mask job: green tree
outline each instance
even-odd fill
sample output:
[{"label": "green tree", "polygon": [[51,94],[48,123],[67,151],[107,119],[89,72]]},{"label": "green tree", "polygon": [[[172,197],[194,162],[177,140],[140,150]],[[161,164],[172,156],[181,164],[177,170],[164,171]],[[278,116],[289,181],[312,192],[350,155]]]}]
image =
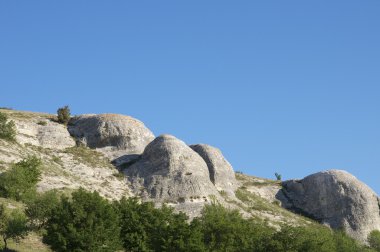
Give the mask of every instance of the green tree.
[{"label": "green tree", "polygon": [[282,179],[282,175],[276,172],[275,174],[276,180],[281,181]]},{"label": "green tree", "polygon": [[125,250],[128,251],[203,251],[201,240],[201,236],[197,233],[190,229],[190,226],[187,221],[187,216],[182,213],[177,214],[173,213],[173,209],[165,206],[160,209],[155,208],[151,202],[139,203],[136,198],[122,199],[115,204],[119,210],[121,230],[120,236]]},{"label": "green tree", "polygon": [[67,105],[57,110],[58,122],[63,124],[66,125],[67,125],[69,121],[71,116],[70,109]]},{"label": "green tree", "polygon": [[12,165],[11,169],[7,171],[0,174],[0,193],[3,197],[10,198],[17,200],[24,200],[36,193],[36,186],[40,178],[41,174],[40,167],[43,165],[40,159],[34,156],[29,156],[29,157],[19,162]]},{"label": "green tree", "polygon": [[28,231],[27,223],[27,219],[24,214],[17,210],[12,211],[9,215],[6,211],[4,205],[0,205],[0,235],[2,236],[4,243],[4,251],[7,251],[8,247],[8,239],[12,239],[17,242],[26,235],[27,235]]},{"label": "green tree", "polygon": [[203,235],[203,241],[206,247],[207,251],[268,251],[268,247],[270,244],[270,240],[274,231],[263,223],[259,223],[249,219],[244,219],[237,210],[229,210],[218,204],[211,204],[204,207],[201,217],[194,219],[193,223],[197,222],[201,227]]},{"label": "green tree", "polygon": [[336,252],[362,252],[365,250],[364,246],[360,245],[357,241],[347,235],[345,232],[338,230],[333,233],[333,236],[336,247]]},{"label": "green tree", "polygon": [[368,242],[370,246],[370,248],[374,248],[373,249],[380,252],[380,231],[378,230],[374,230],[369,234],[368,238]]},{"label": "green tree", "polygon": [[60,202],[56,208],[54,208],[50,217],[46,224],[46,234],[44,234],[43,241],[49,245],[55,251],[90,251],[94,252],[103,251],[116,251],[121,247],[119,236],[120,231],[118,215],[111,203],[104,199],[96,192],[88,192],[83,189],[73,192],[71,201],[66,197],[62,197]]},{"label": "green tree", "polygon": [[45,227],[47,221],[52,214],[53,210],[58,206],[59,202],[59,198],[55,189],[44,193],[37,194],[32,198],[26,201],[26,208],[25,212],[29,220],[30,225],[32,229],[38,230]]},{"label": "green tree", "polygon": [[336,246],[333,237],[333,231],[325,227],[318,227],[296,226],[282,225],[280,230],[273,236],[273,240],[276,245],[276,251],[286,252],[287,251],[314,252],[329,252],[336,251]]},{"label": "green tree", "polygon": [[11,141],[15,141],[16,133],[16,129],[15,124],[13,120],[9,121],[7,115],[4,113],[0,112],[0,139],[3,139]]}]

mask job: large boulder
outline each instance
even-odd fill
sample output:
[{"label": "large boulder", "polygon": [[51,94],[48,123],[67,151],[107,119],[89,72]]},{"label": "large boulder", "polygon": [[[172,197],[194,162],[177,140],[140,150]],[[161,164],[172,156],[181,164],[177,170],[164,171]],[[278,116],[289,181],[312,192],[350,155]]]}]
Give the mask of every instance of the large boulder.
[{"label": "large boulder", "polygon": [[204,144],[198,144],[189,146],[202,157],[205,161],[209,169],[210,179],[219,191],[225,191],[228,193],[233,194],[237,187],[237,182],[235,178],[235,174],[231,165],[224,157],[221,151],[217,148]]},{"label": "large boulder", "polygon": [[178,202],[182,203],[191,201],[192,202],[207,201],[210,195],[217,195],[218,192],[209,178],[209,171],[205,162],[201,157],[182,141],[170,135],[161,135],[149,144],[139,160],[124,171],[128,177],[136,193],[147,199],[151,199],[157,202]]},{"label": "large boulder", "polygon": [[292,180],[283,182],[283,188],[278,198],[283,202],[285,207],[314,219],[335,229],[343,229],[352,237],[360,241],[365,242],[369,233],[373,230],[380,230],[379,200],[375,192],[348,172],[340,170],[329,170],[308,176],[301,180]]},{"label": "large boulder", "polygon": [[109,157],[113,159],[118,158],[123,155],[137,154],[141,154],[145,148],[154,138],[153,133],[140,121],[129,116],[114,114],[104,114],[92,115],[81,115],[71,120],[68,128],[71,135],[77,138],[82,143],[91,148],[95,148],[101,151]]}]

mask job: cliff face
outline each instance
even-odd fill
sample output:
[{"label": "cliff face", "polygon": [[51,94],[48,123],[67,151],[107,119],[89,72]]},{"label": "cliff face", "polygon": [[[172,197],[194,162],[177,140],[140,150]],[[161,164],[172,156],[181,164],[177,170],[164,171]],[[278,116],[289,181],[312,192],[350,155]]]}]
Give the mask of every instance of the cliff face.
[{"label": "cliff face", "polygon": [[95,190],[105,197],[111,199],[136,196],[145,201],[154,201],[158,206],[164,203],[186,213],[191,217],[197,216],[205,204],[216,201],[227,207],[238,209],[247,217],[256,217],[267,221],[274,226],[284,223],[295,225],[313,225],[309,220],[298,215],[301,214],[334,228],[343,228],[349,235],[363,242],[370,231],[380,228],[379,204],[377,196],[370,188],[345,171],[326,171],[309,176],[302,180],[295,180],[280,182],[235,173],[231,165],[223,156],[219,149],[205,144],[189,145],[173,136],[163,135],[155,138],[153,133],[141,122],[136,119],[127,116],[111,114],[93,115],[83,115],[72,118],[68,127],[58,124],[54,115],[8,110],[0,110],[16,123],[17,131],[17,144],[0,139],[0,170],[6,170],[13,163],[29,155],[38,155],[44,162],[43,175],[38,187],[42,192],[52,189],[70,191],[82,187],[91,191]]},{"label": "cliff face", "polygon": [[351,236],[364,242],[371,231],[380,229],[380,215],[379,200],[376,194],[369,187],[347,172],[339,170],[331,170],[318,173],[308,176],[301,180],[292,180],[284,182],[282,191],[286,197],[282,197],[285,207],[308,216],[335,229],[343,229]]}]

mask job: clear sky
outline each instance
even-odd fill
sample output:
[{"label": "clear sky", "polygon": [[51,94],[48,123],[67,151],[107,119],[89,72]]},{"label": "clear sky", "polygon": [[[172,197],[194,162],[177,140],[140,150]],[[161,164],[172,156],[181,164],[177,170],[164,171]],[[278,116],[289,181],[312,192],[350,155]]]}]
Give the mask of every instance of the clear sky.
[{"label": "clear sky", "polygon": [[0,1],[0,105],[16,109],[55,113],[58,107],[69,104],[73,114],[110,112],[131,115],[143,121],[155,134],[170,133],[190,144],[206,143],[219,147],[237,171],[273,179],[276,171],[285,179],[300,178],[318,171],[334,168],[348,170],[380,194],[380,0],[354,1],[349,0],[325,1],[220,1],[143,1],[50,1]]}]

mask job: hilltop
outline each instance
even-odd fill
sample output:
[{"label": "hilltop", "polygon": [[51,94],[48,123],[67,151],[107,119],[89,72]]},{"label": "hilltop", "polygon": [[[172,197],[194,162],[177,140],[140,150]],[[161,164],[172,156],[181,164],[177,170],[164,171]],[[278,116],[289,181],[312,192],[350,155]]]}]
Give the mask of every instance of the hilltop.
[{"label": "hilltop", "polygon": [[[59,124],[56,115],[41,113],[1,109],[0,112],[6,114],[10,120],[14,121],[16,129],[16,143],[0,139],[0,168],[2,172],[8,170],[14,163],[32,155],[39,157],[43,161],[41,181],[37,185],[38,191],[43,192],[55,189],[67,195],[79,188],[98,192],[103,197],[110,200],[118,200],[122,198],[138,197],[142,202],[154,202],[158,208],[164,204],[174,208],[178,212],[183,212],[192,218],[199,216],[204,206],[216,201],[226,208],[237,209],[246,218],[258,218],[276,229],[285,223],[294,226],[316,226],[325,225],[335,229],[343,229],[352,237],[364,244],[370,231],[380,230],[379,200],[376,194],[366,185],[344,171],[324,171],[309,176],[301,180],[281,181],[255,177],[236,172],[217,147],[204,144],[189,145],[172,135],[163,135],[157,136],[140,121],[129,116],[113,114],[92,114],[73,116],[67,125]],[[19,202],[7,202],[8,207],[19,207]],[[32,234],[31,239],[38,243],[38,236]],[[26,244],[31,242],[25,239]]]}]

